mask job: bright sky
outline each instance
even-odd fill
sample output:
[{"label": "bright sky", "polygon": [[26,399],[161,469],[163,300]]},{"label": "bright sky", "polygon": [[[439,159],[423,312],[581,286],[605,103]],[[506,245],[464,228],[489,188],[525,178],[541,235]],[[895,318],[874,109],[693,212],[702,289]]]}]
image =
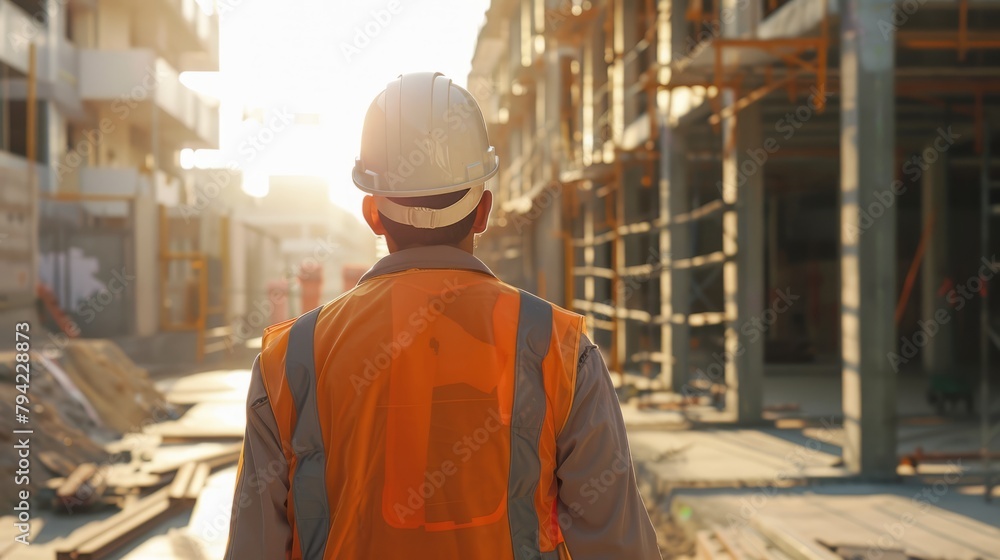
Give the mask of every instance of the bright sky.
[{"label": "bright sky", "polygon": [[[361,194],[354,186],[349,175],[359,148],[364,113],[373,99],[397,74],[418,71],[439,71],[465,86],[475,42],[490,0],[358,0],[347,2],[324,0],[214,0],[220,15],[220,73],[185,74],[182,79],[190,86],[220,100],[220,152],[198,155],[198,165],[224,166],[235,160],[244,170],[246,190],[260,194],[267,175],[303,175],[327,177],[333,201],[359,216]],[[299,125],[273,133],[264,130],[275,116],[288,112],[318,114],[316,125]],[[264,109],[265,118],[244,120],[244,108]],[[198,0],[203,5],[211,5],[212,0]]]}]

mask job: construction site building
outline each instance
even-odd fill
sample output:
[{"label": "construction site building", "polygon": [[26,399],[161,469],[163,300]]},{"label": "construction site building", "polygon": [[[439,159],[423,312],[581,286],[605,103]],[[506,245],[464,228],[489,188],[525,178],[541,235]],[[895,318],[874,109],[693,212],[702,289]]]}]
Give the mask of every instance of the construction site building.
[{"label": "construction site building", "polygon": [[[199,361],[212,354],[232,355],[233,347],[275,320],[283,320],[301,306],[288,304],[282,282],[298,282],[282,239],[281,216],[301,234],[300,245],[342,240],[323,264],[339,268],[341,261],[368,262],[373,256],[373,242],[359,249],[359,236],[348,232],[356,220],[327,215],[333,209],[322,185],[310,215],[288,216],[291,207],[278,208],[289,193],[277,192],[261,199],[244,192],[242,171],[277,133],[266,124],[278,118],[294,121],[296,115],[271,115],[266,108],[253,108],[243,127],[239,153],[223,155],[224,165],[216,169],[195,169],[181,154],[219,147],[219,110],[217,104],[184,84],[181,72],[219,70],[219,13],[194,0],[69,0],[0,0],[0,23],[8,40],[0,48],[0,123],[0,263],[5,271],[0,289],[0,316],[4,325],[36,317],[54,333],[50,345],[76,336],[115,338],[134,358],[146,363]],[[325,297],[340,293],[340,268],[328,271]],[[302,220],[329,223],[325,231],[303,225]]]},{"label": "construction site building", "polygon": [[995,254],[1000,245],[1000,163],[994,131],[1000,124],[1000,4],[991,1],[789,0],[493,0],[478,39],[468,84],[484,109],[491,139],[502,161],[492,225],[480,243],[480,253],[499,275],[586,316],[592,339],[601,346],[612,372],[652,378],[654,387],[688,396],[715,390],[729,421],[751,424],[762,420],[765,377],[810,378],[841,376],[846,463],[852,471],[873,478],[892,478],[896,467],[896,396],[899,386],[950,378],[979,409],[989,409],[989,383],[997,384],[997,347],[990,348],[988,325],[997,334],[998,298],[989,296],[987,286],[999,271]]}]

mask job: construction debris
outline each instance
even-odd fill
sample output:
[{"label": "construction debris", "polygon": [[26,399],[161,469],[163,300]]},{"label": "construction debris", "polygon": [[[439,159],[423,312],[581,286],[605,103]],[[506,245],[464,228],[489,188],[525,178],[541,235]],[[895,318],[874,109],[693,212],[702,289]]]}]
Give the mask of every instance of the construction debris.
[{"label": "construction debris", "polygon": [[[55,490],[54,501],[68,507],[69,501],[76,507],[93,505],[100,499],[108,485],[104,471],[114,463],[129,459],[128,453],[111,454],[102,445],[127,433],[139,431],[147,425],[176,417],[171,407],[155,387],[145,370],[136,365],[111,341],[77,339],[68,341],[61,349],[50,354],[32,353],[28,396],[30,404],[30,425],[15,425],[16,370],[15,352],[0,352],[0,443],[12,446],[12,430],[30,428],[33,454],[39,466],[32,471],[31,483],[39,490]],[[0,475],[13,479],[17,466],[15,455],[7,453],[0,461]],[[0,504],[14,504],[16,487],[8,485],[0,493]]]},{"label": "construction debris", "polygon": [[163,396],[154,386],[146,371],[136,365],[112,342],[98,339],[69,341],[57,363],[70,377],[75,385],[93,407],[104,424],[119,435],[140,430],[145,425],[169,419],[169,408]]},{"label": "construction debris", "polygon": [[164,519],[178,506],[169,499],[170,486],[160,490],[142,499],[137,503],[102,521],[89,524],[70,535],[61,545],[56,556],[57,560],[97,560],[105,557],[129,542],[135,537]]},{"label": "construction debris", "polygon": [[178,470],[170,487],[169,500],[174,504],[193,508],[201,491],[204,487],[212,468],[206,463],[187,463]]},{"label": "construction debris", "polygon": [[[100,444],[94,441],[88,433],[79,428],[95,428],[81,405],[61,392],[57,384],[40,369],[32,369],[31,388],[29,395],[31,408],[32,450],[37,460],[31,479],[36,488],[44,488],[53,477],[68,477],[80,464],[100,462],[106,454]],[[15,397],[20,394],[14,385],[15,380],[14,353],[0,354],[0,445],[7,449],[14,445],[12,430],[25,428],[15,422]],[[6,480],[13,480],[17,469],[17,456],[12,453],[5,453],[0,458],[0,475]],[[0,489],[0,503],[5,507],[12,507],[16,502],[17,486],[8,483]]]},{"label": "construction debris", "polygon": [[83,463],[77,467],[70,476],[63,480],[56,491],[56,501],[68,509],[78,505],[85,506],[92,505],[103,493],[108,484],[108,480],[95,463]]},{"label": "construction debris", "polygon": [[235,402],[206,402],[195,404],[180,419],[148,426],[144,432],[160,436],[165,443],[184,443],[200,441],[242,440],[245,430],[245,404],[239,400]]}]

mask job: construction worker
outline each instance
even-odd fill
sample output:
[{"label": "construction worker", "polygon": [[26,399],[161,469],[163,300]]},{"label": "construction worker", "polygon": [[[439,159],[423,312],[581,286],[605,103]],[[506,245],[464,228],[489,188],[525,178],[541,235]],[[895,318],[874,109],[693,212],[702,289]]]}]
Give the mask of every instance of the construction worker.
[{"label": "construction worker", "polygon": [[374,100],[367,113],[352,180],[364,192],[363,213],[374,234],[385,236],[390,253],[364,274],[354,289],[302,316],[265,329],[262,351],[254,363],[248,398],[246,438],[240,463],[226,559],[566,559],[660,559],[655,534],[637,487],[621,412],[603,356],[585,335],[583,318],[500,281],[473,253],[475,235],[485,232],[493,200],[488,187],[500,163],[489,143],[482,113],[471,94],[437,72],[400,75]]}]

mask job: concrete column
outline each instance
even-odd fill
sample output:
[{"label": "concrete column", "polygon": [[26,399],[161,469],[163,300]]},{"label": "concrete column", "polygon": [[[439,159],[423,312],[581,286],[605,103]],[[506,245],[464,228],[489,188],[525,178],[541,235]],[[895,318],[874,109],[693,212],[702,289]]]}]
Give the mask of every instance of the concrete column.
[{"label": "concrete column", "polygon": [[[726,257],[723,272],[726,326],[724,348],[727,409],[739,423],[754,423],[761,419],[763,403],[763,362],[764,346],[754,329],[744,328],[760,320],[763,310],[765,260],[764,255],[765,230],[763,166],[752,155],[762,150],[761,105],[757,103],[749,106],[734,116],[722,121],[722,198],[729,207],[723,215],[723,251]],[[734,16],[723,19],[723,34],[727,37],[745,36],[755,28],[759,13],[753,6],[740,6],[739,0],[724,0],[722,7]],[[737,92],[724,90],[722,107],[733,105],[737,99]]]},{"label": "concrete column", "polygon": [[894,36],[886,38],[878,23],[892,19],[892,0],[840,0],[841,22],[841,307],[844,427],[846,435],[843,451],[846,464],[852,472],[876,479],[891,478],[895,475],[896,453],[896,378],[886,356],[896,348],[894,313],[896,301],[896,226],[894,196],[894,146],[895,124],[894,86]]},{"label": "concrete column", "polygon": [[[634,2],[620,1],[615,3],[614,20],[614,47],[616,55],[615,68],[615,82],[616,102],[614,117],[616,134],[622,133],[637,116],[637,102],[636,93],[627,91],[638,81],[638,61],[634,59],[626,60],[625,55],[637,44],[639,34],[638,23],[639,10],[643,8],[643,2]],[[621,142],[623,138],[616,136],[616,142]]]},{"label": "concrete column", "polygon": [[[658,11],[661,15],[659,19],[660,31],[660,43],[658,47],[658,58],[661,63],[675,62],[685,58],[689,55],[689,41],[686,16],[688,3],[674,0],[660,0]],[[668,11],[669,15],[664,17]]]},{"label": "concrete column", "polygon": [[[664,385],[672,391],[683,394],[685,385],[689,382],[690,329],[687,318],[690,308],[690,269],[673,267],[672,263],[679,259],[690,257],[689,223],[676,223],[675,216],[689,211],[690,189],[687,180],[687,162],[683,131],[674,128],[673,116],[675,112],[674,92],[679,90],[657,92],[657,116],[660,120],[659,155],[659,213],[665,224],[659,234],[660,261],[665,267],[660,276],[661,325],[662,379]],[[687,56],[687,21],[685,17],[687,2],[660,0],[658,6],[658,34],[657,59],[662,68]]]},{"label": "concrete column", "polygon": [[[536,269],[539,273],[539,295],[566,307],[572,307],[571,302],[565,302],[564,275],[572,271],[565,271],[564,248],[563,244],[560,190],[549,186],[535,198],[535,208],[528,216],[537,216],[536,235],[532,238],[535,245]],[[559,166],[553,165],[562,155],[559,133],[561,124],[561,110],[560,99],[562,75],[561,70],[562,54],[553,40],[544,53],[544,78],[538,85],[537,109],[537,128],[544,130],[533,150],[542,150],[542,156],[539,161],[541,169],[538,175],[542,184],[551,185],[559,179],[552,172]],[[533,184],[529,187],[534,188],[538,184]]]},{"label": "concrete column", "polygon": [[586,166],[593,164],[595,145],[595,121],[598,116],[595,111],[594,103],[595,75],[595,58],[597,51],[602,50],[602,46],[597,46],[591,41],[584,41],[582,53],[582,86],[581,93],[583,109],[582,114],[582,163]]},{"label": "concrete column", "polygon": [[[737,116],[725,119],[722,124],[722,142],[724,149],[722,166],[723,200],[731,207],[723,214],[723,251],[726,257],[723,273],[726,324],[724,356],[726,361],[727,409],[735,413],[737,422],[752,423],[760,420],[763,406],[763,340],[755,330],[747,327],[760,320],[763,313],[764,277],[764,169],[750,155],[756,150],[761,150],[760,104],[754,104],[742,110]],[[734,96],[727,91],[724,106],[734,102]]]},{"label": "concrete column", "polygon": [[158,256],[159,230],[158,211],[154,188],[135,197],[132,207],[134,244],[133,271],[128,271],[137,278],[132,288],[135,300],[134,313],[135,334],[139,336],[150,336],[156,333],[159,327],[159,317],[161,297],[160,290],[160,273]]},{"label": "concrete column", "polygon": [[684,132],[670,127],[669,119],[665,117],[660,129],[660,189],[659,193],[660,215],[665,218],[665,226],[659,233],[660,261],[668,266],[660,276],[661,315],[666,319],[661,328],[661,347],[665,357],[663,365],[663,381],[670,390],[683,394],[684,386],[689,380],[688,352],[690,347],[690,330],[687,319],[690,307],[690,268],[678,268],[670,265],[674,261],[690,257],[689,223],[676,223],[674,217],[689,210],[690,188],[687,179],[687,163],[684,140]]},{"label": "concrete column", "polygon": [[[779,281],[779,229],[780,199],[777,194],[772,193],[767,196],[767,273],[765,279],[766,293],[771,294],[773,289],[780,289],[786,286]],[[769,328],[765,337],[769,340],[775,340],[780,338],[784,331],[788,331],[791,321],[786,321],[782,330],[779,326],[782,322],[779,322]]]},{"label": "concrete column", "polygon": [[[595,265],[595,249],[593,244],[595,235],[595,197],[593,193],[593,185],[591,184],[582,208],[584,224],[584,240],[586,244],[583,250],[584,266],[590,271]],[[582,299],[588,302],[594,302],[596,295],[596,283],[595,276],[589,272],[584,279],[584,291]],[[587,320],[588,334],[593,341],[594,335],[594,314],[591,310],[585,313]]]},{"label": "concrete column", "polygon": [[611,138],[616,145],[620,145],[623,140],[625,125],[626,127],[625,92],[626,81],[624,56],[625,48],[625,14],[628,9],[625,2],[619,1],[614,3],[614,7],[612,12],[611,41],[615,57],[610,69],[609,78],[611,82],[609,86],[609,101],[611,125]]},{"label": "concrete column", "polygon": [[921,175],[922,203],[922,222],[925,228],[931,223],[933,228],[928,237],[920,274],[921,282],[921,320],[936,324],[939,330],[922,349],[923,370],[928,374],[946,373],[954,366],[953,337],[953,322],[944,323],[935,318],[937,311],[951,312],[944,295],[938,295],[938,290],[949,273],[949,234],[947,172],[947,153],[940,153],[937,160]]}]

